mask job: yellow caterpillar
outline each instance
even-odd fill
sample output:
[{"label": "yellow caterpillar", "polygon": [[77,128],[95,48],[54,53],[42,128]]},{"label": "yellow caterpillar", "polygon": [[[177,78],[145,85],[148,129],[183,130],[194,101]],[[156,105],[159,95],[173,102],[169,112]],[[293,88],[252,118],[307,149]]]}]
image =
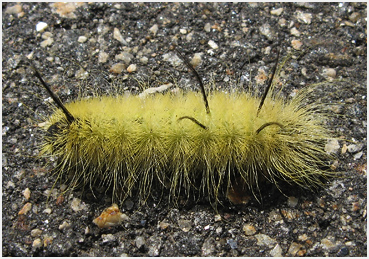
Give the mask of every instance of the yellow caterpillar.
[{"label": "yellow caterpillar", "polygon": [[276,184],[279,179],[305,186],[316,186],[321,184],[321,178],[331,173],[321,170],[327,163],[327,155],[323,147],[329,135],[324,125],[325,117],[314,105],[303,106],[302,102],[306,94],[301,94],[288,101],[274,93],[273,87],[268,91],[272,84],[273,76],[263,97],[256,97],[243,91],[231,93],[213,91],[207,96],[197,72],[193,70],[200,83],[202,93],[192,92],[181,94],[166,93],[153,95],[143,98],[137,95],[102,96],[86,99],[80,99],[64,104],[53,94],[36,69],[34,69],[37,76],[59,107],[46,121],[46,134],[42,148],[42,155],[58,157],[57,175],[59,180],[66,179],[71,190],[79,185],[91,187],[102,186],[113,191],[113,199],[122,201],[129,195],[137,192],[141,199],[146,199],[153,188],[162,188],[170,190],[170,197],[174,199],[182,195],[201,194],[215,200],[232,190],[235,185],[241,185],[254,193],[265,179]]}]

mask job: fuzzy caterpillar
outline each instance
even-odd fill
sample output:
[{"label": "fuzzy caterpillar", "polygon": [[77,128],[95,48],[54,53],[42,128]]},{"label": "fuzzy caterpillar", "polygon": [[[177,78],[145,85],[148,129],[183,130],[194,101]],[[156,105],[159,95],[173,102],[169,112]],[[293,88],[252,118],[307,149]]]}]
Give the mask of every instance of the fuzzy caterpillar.
[{"label": "fuzzy caterpillar", "polygon": [[202,93],[190,92],[182,94],[165,93],[143,98],[136,96],[101,96],[88,99],[80,99],[63,105],[43,80],[35,68],[35,73],[59,107],[47,120],[45,126],[46,134],[41,153],[45,156],[54,156],[59,158],[56,170],[59,179],[68,178],[70,190],[77,186],[102,186],[113,191],[113,199],[122,201],[134,191],[138,191],[139,197],[145,201],[153,188],[159,186],[170,190],[170,197],[177,198],[184,192],[187,196],[197,191],[213,200],[226,193],[240,182],[255,194],[258,190],[259,184],[266,179],[276,184],[279,179],[305,186],[316,186],[321,184],[321,178],[330,174],[322,169],[326,164],[327,155],[324,149],[324,144],[329,135],[324,125],[325,117],[315,109],[314,105],[303,106],[304,93],[288,101],[273,93],[268,93],[272,78],[263,97],[256,97],[244,92],[227,93],[216,91],[212,92],[207,96],[197,73],[193,70],[200,83]]}]

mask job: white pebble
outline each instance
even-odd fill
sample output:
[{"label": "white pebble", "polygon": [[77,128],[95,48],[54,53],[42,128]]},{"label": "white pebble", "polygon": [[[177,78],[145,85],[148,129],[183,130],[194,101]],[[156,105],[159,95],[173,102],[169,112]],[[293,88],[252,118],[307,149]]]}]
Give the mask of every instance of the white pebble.
[{"label": "white pebble", "polygon": [[282,13],[284,9],[282,8],[277,8],[279,9],[274,9],[269,12],[273,15],[275,15],[280,16]]},{"label": "white pebble", "polygon": [[72,201],[71,206],[72,210],[76,212],[77,212],[86,208],[85,204],[81,202],[81,200],[77,198],[74,198]]},{"label": "white pebble", "polygon": [[105,53],[107,52],[101,51],[99,54],[98,58],[98,62],[101,63],[106,63],[108,58],[109,58],[109,54]]},{"label": "white pebble", "polygon": [[208,45],[213,49],[218,49],[218,46],[213,40],[209,40]]},{"label": "white pebble", "polygon": [[144,57],[140,58],[140,61],[141,63],[146,65],[148,62],[148,58],[147,57]]},{"label": "white pebble", "polygon": [[31,193],[29,188],[26,188],[23,192],[23,194],[26,200],[29,200]]},{"label": "white pebble", "polygon": [[329,139],[327,142],[326,146],[325,144],[325,149],[323,150],[325,150],[327,154],[336,153],[337,153],[337,152],[340,148],[340,147],[339,143],[337,139]]},{"label": "white pebble", "polygon": [[125,62],[124,63],[128,65],[129,63],[130,65],[131,61],[134,57],[133,55],[127,52],[123,52],[115,56],[116,61],[117,60],[121,60]]},{"label": "white pebble", "polygon": [[185,29],[180,29],[180,33],[183,34],[187,34],[187,30]]},{"label": "white pebble", "polygon": [[214,216],[214,221],[217,222],[221,221],[222,219],[221,215],[219,214],[218,214]]},{"label": "white pebble", "polygon": [[42,230],[36,228],[36,229],[31,230],[31,236],[34,237],[38,237],[42,234]]},{"label": "white pebble", "polygon": [[136,71],[137,69],[137,65],[136,64],[133,64],[129,65],[129,67],[127,69],[128,72],[131,73]]},{"label": "white pebble", "polygon": [[78,42],[83,43],[87,41],[87,37],[83,36],[79,36],[78,41]]},{"label": "white pebble", "polygon": [[353,160],[357,160],[361,158],[363,154],[363,152],[361,151],[357,153],[356,153],[353,158],[355,159]]},{"label": "white pebble", "polygon": [[52,210],[51,208],[46,208],[43,212],[47,214],[51,214]]},{"label": "white pebble", "polygon": [[69,222],[65,221],[60,225],[59,226],[59,230],[61,230],[69,228],[71,225]]},{"label": "white pebble", "polygon": [[271,40],[273,36],[272,30],[269,24],[263,24],[263,25],[259,27],[259,29],[260,33],[268,38],[268,40]]},{"label": "white pebble", "polygon": [[110,72],[117,74],[119,74],[124,70],[125,66],[123,63],[117,63],[111,66],[113,67],[110,68]]},{"label": "white pebble", "polygon": [[39,22],[36,26],[36,31],[39,32],[43,32],[48,26],[48,24],[44,22]]},{"label": "white pebble", "polygon": [[43,39],[48,39],[52,37],[52,33],[48,31],[49,32],[44,32],[41,37]]},{"label": "white pebble", "polygon": [[32,247],[37,248],[43,247],[42,246],[42,242],[40,238],[38,238],[34,240],[32,246]]},{"label": "white pebble", "polygon": [[118,28],[114,28],[113,35],[114,39],[118,40],[120,42],[125,45],[127,45],[127,43],[124,39]]},{"label": "white pebble", "polygon": [[335,69],[331,68],[325,68],[327,69],[323,69],[323,76],[331,78],[335,78],[336,77],[336,73]]},{"label": "white pebble", "polygon": [[292,40],[291,43],[292,47],[297,50],[300,50],[303,44],[301,41],[297,40]]},{"label": "white pebble", "polygon": [[13,6],[11,6],[6,8],[5,13],[10,14],[20,14],[22,11],[22,6],[18,4],[17,4]]},{"label": "white pebble", "polygon": [[291,34],[297,37],[299,37],[301,34],[294,26],[290,31]]},{"label": "white pebble", "polygon": [[196,67],[200,65],[202,61],[202,58],[201,57],[203,53],[195,53],[194,56],[190,62],[190,64],[194,67]]},{"label": "white pebble", "polygon": [[206,32],[210,32],[211,28],[211,24],[210,23],[206,23],[204,27],[204,29]]},{"label": "white pebble", "polygon": [[302,22],[306,24],[310,24],[311,23],[312,15],[311,13],[304,13],[300,11],[297,11],[296,17],[300,23],[301,22]]},{"label": "white pebble", "polygon": [[40,46],[44,48],[51,45],[52,45],[53,41],[53,39],[51,38],[49,38],[47,39],[43,41],[42,41],[40,45],[42,45]]},{"label": "white pebble", "polygon": [[158,29],[158,25],[156,24],[152,26],[149,30],[150,32],[154,34],[154,37],[157,33]]}]

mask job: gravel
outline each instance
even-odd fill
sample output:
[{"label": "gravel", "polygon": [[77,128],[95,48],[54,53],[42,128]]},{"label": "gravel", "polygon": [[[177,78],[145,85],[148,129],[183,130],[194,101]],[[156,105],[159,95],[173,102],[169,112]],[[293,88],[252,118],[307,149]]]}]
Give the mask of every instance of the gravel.
[{"label": "gravel", "polygon": [[[2,76],[3,127],[2,180],[2,256],[367,256],[366,212],[367,208],[367,120],[367,64],[366,3],[95,3],[3,3],[2,38],[3,43]],[[328,180],[325,187],[312,191],[281,183],[283,194],[273,186],[262,188],[262,200],[253,199],[246,205],[233,205],[225,199],[214,209],[205,198],[194,201],[185,197],[172,206],[167,196],[155,191],[144,205],[133,196],[118,207],[130,218],[118,226],[100,229],[92,222],[103,210],[111,205],[110,196],[99,189],[92,194],[79,189],[63,194],[64,186],[54,185],[56,178],[50,172],[55,165],[55,160],[37,158],[42,137],[39,125],[50,112],[50,100],[29,69],[20,65],[25,57],[30,58],[63,101],[73,100],[78,96],[81,86],[85,95],[114,91],[107,82],[118,82],[122,92],[141,93],[135,78],[140,78],[154,87],[173,82],[173,77],[182,89],[196,89],[197,81],[180,60],[174,60],[172,45],[177,45],[190,61],[197,52],[197,70],[206,83],[214,80],[216,89],[229,89],[233,82],[240,80],[237,86],[260,94],[266,83],[256,84],[263,74],[269,75],[275,62],[276,53],[279,47],[283,57],[290,56],[281,72],[281,80],[284,84],[283,93],[287,98],[309,85],[320,83],[311,94],[309,100],[325,104],[332,114],[326,122],[333,135],[338,140],[330,150],[336,154],[336,161],[332,164],[342,176]]]}]

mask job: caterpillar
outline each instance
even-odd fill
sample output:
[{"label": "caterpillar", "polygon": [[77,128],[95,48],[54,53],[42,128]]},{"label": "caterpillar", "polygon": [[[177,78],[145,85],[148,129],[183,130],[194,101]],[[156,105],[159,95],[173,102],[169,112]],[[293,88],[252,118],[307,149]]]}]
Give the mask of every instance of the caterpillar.
[{"label": "caterpillar", "polygon": [[264,94],[260,97],[241,90],[229,93],[218,91],[213,91],[207,94],[201,79],[197,72],[179,51],[176,52],[197,78],[201,92],[191,91],[179,94],[168,92],[143,97],[138,95],[103,95],[91,98],[82,98],[63,104],[52,91],[39,72],[33,67],[34,73],[57,105],[53,113],[44,123],[45,135],[41,150],[42,156],[53,156],[58,158],[55,170],[57,181],[66,181],[69,191],[79,186],[94,189],[97,185],[112,191],[112,200],[121,202],[131,195],[136,194],[143,200],[147,199],[154,188],[168,191],[170,198],[174,200],[181,196],[189,197],[195,193],[217,202],[223,196],[235,191],[241,186],[241,192],[250,192],[255,195],[266,180],[277,185],[280,180],[303,186],[313,187],[320,186],[323,178],[332,174],[323,168],[327,166],[328,155],[324,150],[325,141],[331,136],[324,125],[326,117],[316,104],[305,105],[303,101],[308,93],[303,91],[291,100],[286,100],[273,87],[273,80],[279,58],[279,54]]}]

